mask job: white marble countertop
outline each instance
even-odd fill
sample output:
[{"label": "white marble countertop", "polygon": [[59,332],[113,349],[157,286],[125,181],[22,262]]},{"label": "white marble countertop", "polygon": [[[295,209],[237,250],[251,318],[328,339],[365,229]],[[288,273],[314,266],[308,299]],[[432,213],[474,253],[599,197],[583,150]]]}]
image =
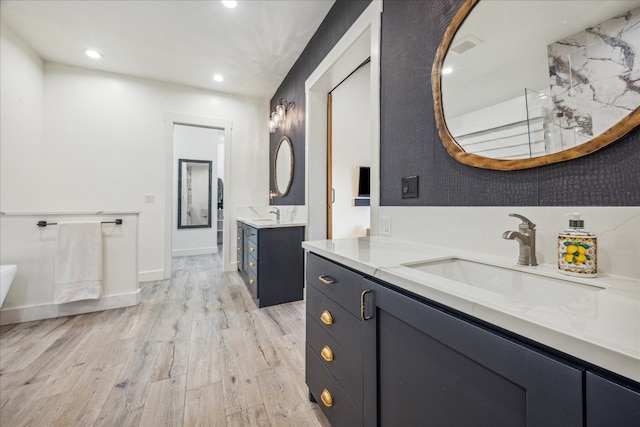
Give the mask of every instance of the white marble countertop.
[{"label": "white marble countertop", "polygon": [[278,221],[272,218],[248,219],[244,219],[240,218],[236,220],[245,224],[258,229],[269,228],[293,227],[306,226],[305,222],[296,222]]},{"label": "white marble countertop", "polygon": [[[517,250],[512,259],[484,254],[377,237],[314,241],[303,242],[303,248],[366,274],[457,310],[636,381],[640,383],[640,280],[616,276],[602,275],[596,278],[576,278],[560,274],[553,265],[517,266]],[[411,268],[410,264],[450,257],[456,257],[500,266],[575,283],[557,284],[537,289],[538,295],[506,288],[503,292],[459,283]],[[580,295],[576,301],[567,300],[567,296]],[[568,287],[572,292],[566,293]]]}]

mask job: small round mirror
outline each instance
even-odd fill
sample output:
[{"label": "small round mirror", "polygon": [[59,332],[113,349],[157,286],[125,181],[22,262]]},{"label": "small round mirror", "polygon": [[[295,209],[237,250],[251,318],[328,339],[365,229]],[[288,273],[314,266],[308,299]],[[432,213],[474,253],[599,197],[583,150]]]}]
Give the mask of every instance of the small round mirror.
[{"label": "small round mirror", "polygon": [[293,178],[294,163],[293,148],[289,137],[283,136],[279,142],[275,152],[274,169],[274,181],[277,193],[281,196],[285,196],[289,191]]}]

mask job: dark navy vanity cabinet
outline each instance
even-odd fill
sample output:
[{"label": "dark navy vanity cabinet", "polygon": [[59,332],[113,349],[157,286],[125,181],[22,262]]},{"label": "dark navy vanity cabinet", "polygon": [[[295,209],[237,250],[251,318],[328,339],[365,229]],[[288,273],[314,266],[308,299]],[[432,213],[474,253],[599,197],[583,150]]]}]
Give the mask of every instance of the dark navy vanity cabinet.
[{"label": "dark navy vanity cabinet", "polygon": [[259,307],[274,305],[303,299],[304,277],[304,253],[301,247],[304,236],[304,226],[287,226],[267,228],[257,228],[238,221],[237,244],[237,263],[239,271]]},{"label": "dark navy vanity cabinet", "polygon": [[317,401],[333,425],[396,426],[569,426],[639,425],[640,396],[637,392],[591,372],[580,363],[545,351],[530,342],[521,341],[489,325],[385,283],[373,280],[360,273],[309,252],[307,263],[307,319],[306,378],[311,400]]}]

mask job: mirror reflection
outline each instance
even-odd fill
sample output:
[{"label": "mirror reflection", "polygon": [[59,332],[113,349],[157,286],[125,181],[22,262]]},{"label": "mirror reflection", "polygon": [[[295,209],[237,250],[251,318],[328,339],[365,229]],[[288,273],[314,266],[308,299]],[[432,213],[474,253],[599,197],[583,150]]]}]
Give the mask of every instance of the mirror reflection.
[{"label": "mirror reflection", "polygon": [[212,170],[212,161],[184,159],[179,159],[178,188],[178,228],[211,228],[211,223]]},{"label": "mirror reflection", "polygon": [[288,137],[284,136],[280,141],[276,149],[274,164],[274,181],[276,188],[276,192],[281,196],[286,195],[289,191],[293,178],[294,162],[293,149],[291,141]]},{"label": "mirror reflection", "polygon": [[596,150],[632,129],[633,125],[617,131],[614,127],[633,114],[637,117],[640,104],[640,61],[635,58],[640,52],[640,1],[484,1],[469,1],[465,4],[469,10],[467,17],[460,17],[453,38],[448,41],[439,73],[443,124],[453,139],[454,149],[488,158],[506,160],[527,159],[559,153],[598,140],[596,149],[581,149],[580,156]]}]

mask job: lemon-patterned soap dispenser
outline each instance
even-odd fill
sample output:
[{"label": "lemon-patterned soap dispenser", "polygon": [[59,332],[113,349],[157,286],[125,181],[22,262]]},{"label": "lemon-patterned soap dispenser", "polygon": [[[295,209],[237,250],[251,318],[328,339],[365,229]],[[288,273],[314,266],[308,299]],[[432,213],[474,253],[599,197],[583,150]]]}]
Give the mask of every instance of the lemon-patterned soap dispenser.
[{"label": "lemon-patterned soap dispenser", "polygon": [[558,267],[561,272],[565,274],[583,277],[595,277],[597,274],[597,240],[596,235],[584,229],[584,222],[580,217],[581,213],[570,213],[565,215],[572,217],[569,221],[569,228],[558,234]]}]

